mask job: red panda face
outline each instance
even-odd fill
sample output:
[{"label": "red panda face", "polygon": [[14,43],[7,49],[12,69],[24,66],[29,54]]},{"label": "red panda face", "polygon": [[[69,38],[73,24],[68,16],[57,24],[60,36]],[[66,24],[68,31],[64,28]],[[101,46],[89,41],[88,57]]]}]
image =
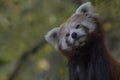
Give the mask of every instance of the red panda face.
[{"label": "red panda face", "polygon": [[95,20],[94,18],[96,17],[96,13],[95,15],[94,10],[92,4],[89,2],[86,3],[80,6],[72,16],[64,23],[59,27],[57,28],[55,28],[48,32],[48,33],[45,37],[46,40],[50,43],[55,46],[55,48],[60,50],[69,51],[73,50],[74,48],[84,46],[86,42],[87,41],[89,36],[96,28]]},{"label": "red panda face", "polygon": [[62,50],[71,50],[76,47],[79,47],[84,46],[84,45],[86,42],[89,36],[93,31],[94,33],[94,31],[96,27],[94,19],[94,17],[93,17],[88,14],[73,14],[67,21],[60,26],[60,29],[58,34],[59,38],[58,36],[59,42],[59,46],[60,46]]},{"label": "red panda face", "polygon": [[[73,26],[72,24],[73,27],[70,27],[64,31],[64,34],[63,32],[64,36],[61,38],[64,38],[67,45],[68,46],[72,47],[76,47],[80,45],[82,46],[83,45],[85,40],[87,37],[89,30],[89,29],[85,27],[85,26],[78,23],[78,24],[73,23]],[[64,28],[62,29],[64,30]],[[65,28],[66,28],[66,27],[65,26]]]}]

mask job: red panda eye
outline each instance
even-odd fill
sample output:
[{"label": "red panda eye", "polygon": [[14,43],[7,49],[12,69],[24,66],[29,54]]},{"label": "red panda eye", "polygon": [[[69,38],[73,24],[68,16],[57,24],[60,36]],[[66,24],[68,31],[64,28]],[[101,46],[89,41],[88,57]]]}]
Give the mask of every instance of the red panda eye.
[{"label": "red panda eye", "polygon": [[66,36],[67,37],[71,34],[67,33]]},{"label": "red panda eye", "polygon": [[80,25],[78,25],[75,27],[76,29],[80,28]]}]

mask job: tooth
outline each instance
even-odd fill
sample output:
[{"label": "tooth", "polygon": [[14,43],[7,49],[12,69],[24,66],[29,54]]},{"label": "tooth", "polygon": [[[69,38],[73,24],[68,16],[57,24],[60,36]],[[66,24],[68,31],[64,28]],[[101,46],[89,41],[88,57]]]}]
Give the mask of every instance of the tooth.
[{"label": "tooth", "polygon": [[79,42],[77,40],[75,43],[75,46],[78,46],[79,44]]}]

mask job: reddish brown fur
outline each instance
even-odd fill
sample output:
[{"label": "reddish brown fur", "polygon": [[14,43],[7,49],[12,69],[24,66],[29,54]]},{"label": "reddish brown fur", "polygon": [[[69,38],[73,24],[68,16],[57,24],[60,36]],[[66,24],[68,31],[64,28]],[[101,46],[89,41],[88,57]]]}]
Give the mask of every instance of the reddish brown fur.
[{"label": "reddish brown fur", "polygon": [[[100,36],[95,38],[101,39],[99,38],[101,38],[102,44],[104,48],[105,53],[104,56],[106,56],[106,60],[107,59],[109,63],[110,73],[110,80],[120,80],[120,63],[117,62],[113,57],[110,52],[107,48],[105,44],[104,35],[104,33],[102,27],[99,22],[97,18],[95,18],[95,22],[96,21],[98,28],[97,26],[97,30],[94,30],[97,32],[93,33],[95,36]],[[97,34],[99,35],[96,35]]]},{"label": "reddish brown fur", "polygon": [[[59,48],[66,57],[68,57],[70,63],[69,67],[70,73],[70,80],[120,80],[120,64],[112,57],[110,53],[106,47],[104,39],[104,35],[103,30],[97,18],[89,16],[91,17],[88,18],[92,18],[94,22],[96,25],[96,29],[93,31],[95,32],[93,32],[88,35],[88,40],[87,38],[86,42],[85,48],[80,48],[81,47],[77,48],[74,48],[72,51],[68,52],[70,51],[65,51],[61,50],[61,49],[60,45]],[[100,55],[102,54],[102,57],[101,57],[98,56],[98,58],[100,58],[102,64],[103,63],[104,63],[105,60],[106,64],[104,65],[105,67],[103,68],[107,69],[108,72],[100,72],[102,73],[106,73],[103,75],[104,74],[97,75],[97,72],[95,76],[95,73],[95,69],[91,68],[90,69],[94,70],[90,72],[92,74],[91,76],[89,73],[89,71],[88,72],[87,74],[82,74],[84,77],[87,76],[89,77],[89,79],[85,78],[76,78],[75,76],[71,75],[74,71],[73,66],[74,63],[78,64],[81,69],[81,64],[78,63],[83,63],[84,65],[84,61],[83,61],[80,59],[76,61],[77,57],[74,56],[76,53],[77,50],[79,53],[78,55],[82,53],[80,52],[84,52],[84,50],[81,49],[84,49],[85,49],[85,53],[87,54],[88,53],[86,48],[90,47],[91,47],[91,46],[92,43],[96,45],[97,45],[98,48],[97,48],[93,46],[94,51],[93,49],[92,53],[91,51],[90,54],[94,56],[96,54],[100,54]],[[84,19],[82,18],[86,18],[82,15],[83,16],[78,15],[74,15],[68,19],[64,24],[68,24],[73,21],[74,21],[79,18]],[[94,66],[94,67],[99,69],[99,66],[98,67],[96,63]],[[95,50],[101,48],[101,53],[100,51],[98,52]],[[91,66],[87,66],[88,69],[87,70],[89,70],[89,68]],[[104,58],[104,60],[102,60],[102,58],[103,56]],[[78,75],[78,76],[80,75],[76,72]],[[86,44],[90,44],[91,45],[88,45]],[[94,73],[93,75],[92,73],[94,72]],[[99,60],[99,59],[95,59],[98,60]],[[88,46],[86,47],[86,46],[86,45]],[[88,55],[87,57],[89,57]],[[101,68],[103,67],[100,68],[102,70]],[[74,77],[71,77],[72,76]]]}]

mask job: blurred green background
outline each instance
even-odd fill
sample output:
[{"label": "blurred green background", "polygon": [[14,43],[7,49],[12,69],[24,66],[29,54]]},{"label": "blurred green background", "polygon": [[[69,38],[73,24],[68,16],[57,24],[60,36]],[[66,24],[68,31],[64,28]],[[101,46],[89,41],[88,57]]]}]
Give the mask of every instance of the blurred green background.
[{"label": "blurred green background", "polygon": [[[23,53],[24,52],[28,50],[33,46],[40,40],[41,40],[48,31],[54,27],[57,27],[67,19],[73,13],[74,13],[75,9],[83,3],[87,1],[91,1],[95,7],[96,11],[100,14],[100,17],[99,17],[105,31],[106,44],[112,53],[112,54],[119,62],[120,60],[120,4],[119,6],[120,1],[118,0],[0,0],[0,80],[8,80],[8,78],[12,73],[20,57]],[[67,72],[67,59],[60,54],[59,52],[55,51],[53,47],[48,44],[44,44],[36,53],[32,55],[20,65],[22,66],[19,70],[19,72],[15,76],[14,80],[66,80],[68,79]]]}]

